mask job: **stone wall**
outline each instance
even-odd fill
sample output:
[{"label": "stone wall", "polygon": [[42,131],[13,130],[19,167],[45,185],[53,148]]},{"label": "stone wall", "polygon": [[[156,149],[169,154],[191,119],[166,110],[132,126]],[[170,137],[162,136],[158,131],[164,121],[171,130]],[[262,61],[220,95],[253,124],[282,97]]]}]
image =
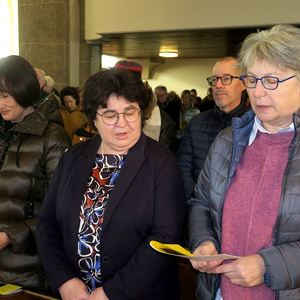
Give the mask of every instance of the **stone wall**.
[{"label": "stone wall", "polygon": [[[75,0],[79,2],[79,9],[78,16],[70,16],[70,1],[74,0],[19,0],[19,37],[20,55],[24,57],[34,66],[42,69],[55,80],[58,91],[66,85],[78,85],[82,86],[90,74],[89,70],[90,62],[89,64],[90,46],[85,43],[84,36],[84,0]],[[78,65],[78,62],[74,62],[70,61],[70,18],[77,18],[79,15],[80,39],[78,43],[79,50],[79,69],[73,70],[72,65]],[[70,82],[70,72],[79,72],[79,82]]]},{"label": "stone wall", "polygon": [[80,50],[79,54],[80,58],[79,63],[79,83],[81,87],[82,87],[87,79],[91,74],[91,57],[92,45],[87,44],[85,41],[85,0],[79,0],[80,2],[79,6],[80,12],[79,10],[80,24]]}]

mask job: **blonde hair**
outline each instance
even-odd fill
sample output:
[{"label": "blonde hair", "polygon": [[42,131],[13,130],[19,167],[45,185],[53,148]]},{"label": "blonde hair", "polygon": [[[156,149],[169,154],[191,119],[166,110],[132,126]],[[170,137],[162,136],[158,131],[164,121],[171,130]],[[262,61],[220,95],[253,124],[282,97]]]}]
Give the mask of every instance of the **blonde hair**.
[{"label": "blonde hair", "polygon": [[247,72],[247,69],[256,61],[265,61],[281,69],[290,69],[296,72],[298,78],[300,78],[299,74],[300,66],[300,28],[290,25],[284,25],[282,24],[274,26],[270,29],[250,34],[243,42],[238,56],[239,64],[243,72]]}]

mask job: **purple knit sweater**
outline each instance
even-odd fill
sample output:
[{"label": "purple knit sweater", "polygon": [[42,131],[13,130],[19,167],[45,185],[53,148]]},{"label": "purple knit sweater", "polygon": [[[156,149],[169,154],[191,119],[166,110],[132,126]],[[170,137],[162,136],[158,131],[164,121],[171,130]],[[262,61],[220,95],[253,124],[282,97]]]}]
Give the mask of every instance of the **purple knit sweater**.
[{"label": "purple knit sweater", "polygon": [[[258,132],[257,136],[252,145],[246,148],[245,152],[237,168],[235,176],[227,192],[223,209],[222,224],[222,253],[228,253],[240,256],[244,256],[257,253],[260,249],[269,248],[272,244],[272,232],[279,210],[282,181],[288,158],[288,149],[294,134],[293,132],[270,134]],[[228,279],[222,276],[221,283],[221,292],[224,300],[264,300],[275,299],[275,292],[268,288],[263,284],[250,288],[246,288],[231,284]]]}]

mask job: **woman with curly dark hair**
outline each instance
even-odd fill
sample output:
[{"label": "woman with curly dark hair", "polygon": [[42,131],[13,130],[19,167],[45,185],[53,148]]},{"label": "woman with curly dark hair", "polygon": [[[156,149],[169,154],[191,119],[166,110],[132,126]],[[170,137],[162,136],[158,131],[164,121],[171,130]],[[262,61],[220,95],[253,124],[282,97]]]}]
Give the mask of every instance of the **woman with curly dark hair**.
[{"label": "woman with curly dark hair", "polygon": [[58,290],[63,300],[90,299],[104,300],[133,299],[179,299],[175,259],[157,253],[150,248],[149,243],[152,239],[170,243],[180,243],[183,234],[185,210],[183,186],[174,156],[161,144],[145,136],[142,132],[142,124],[144,120],[144,113],[150,99],[142,80],[127,70],[111,69],[94,74],[88,80],[84,88],[83,108],[90,121],[98,131],[99,135],[72,147],[64,156],[60,163],[51,185],[40,214],[37,236],[41,258],[53,290]]}]

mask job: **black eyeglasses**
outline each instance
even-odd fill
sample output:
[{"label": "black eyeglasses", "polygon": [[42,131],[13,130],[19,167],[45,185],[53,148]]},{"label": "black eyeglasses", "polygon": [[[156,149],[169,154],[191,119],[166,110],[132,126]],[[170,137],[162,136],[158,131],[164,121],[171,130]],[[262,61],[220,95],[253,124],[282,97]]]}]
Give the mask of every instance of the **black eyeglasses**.
[{"label": "black eyeglasses", "polygon": [[126,110],[122,113],[117,113],[119,112],[109,110],[105,111],[101,114],[98,111],[97,114],[102,117],[103,122],[107,125],[114,125],[118,122],[120,115],[122,115],[123,113],[125,120],[129,123],[133,123],[137,121],[140,115],[140,110],[136,108],[131,108]]},{"label": "black eyeglasses", "polygon": [[238,79],[241,77],[237,76],[233,76],[229,74],[225,74],[222,76],[212,76],[207,78],[207,81],[210,86],[215,87],[219,79],[220,79],[223,85],[229,85],[231,84],[233,79]]},{"label": "black eyeglasses", "polygon": [[295,77],[297,75],[293,75],[287,78],[280,80],[279,78],[272,76],[264,76],[259,78],[252,75],[244,75],[240,76],[240,81],[241,79],[243,83],[246,88],[254,89],[256,86],[258,81],[260,80],[264,88],[270,90],[274,90],[278,87],[279,83],[282,83]]}]

